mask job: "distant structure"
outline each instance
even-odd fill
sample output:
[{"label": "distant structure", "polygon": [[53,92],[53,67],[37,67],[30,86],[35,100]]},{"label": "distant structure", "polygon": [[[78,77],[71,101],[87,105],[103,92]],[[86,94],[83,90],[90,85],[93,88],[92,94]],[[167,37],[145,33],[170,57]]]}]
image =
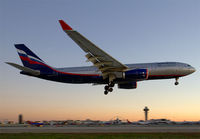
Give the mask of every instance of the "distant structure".
[{"label": "distant structure", "polygon": [[21,113],[18,118],[18,122],[19,124],[23,124],[23,117]]},{"label": "distant structure", "polygon": [[145,121],[149,120],[148,119],[148,112],[149,110],[147,106],[146,105],[144,109],[143,109],[145,113]]}]

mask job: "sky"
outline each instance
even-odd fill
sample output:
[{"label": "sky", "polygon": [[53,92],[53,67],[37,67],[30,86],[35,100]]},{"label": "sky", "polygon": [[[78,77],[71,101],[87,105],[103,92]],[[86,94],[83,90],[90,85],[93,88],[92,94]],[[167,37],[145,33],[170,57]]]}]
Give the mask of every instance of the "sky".
[{"label": "sky", "polygon": [[[23,114],[25,120],[58,120],[77,119],[110,120],[117,116],[131,121],[135,121],[144,119],[144,114],[143,109],[146,105],[150,109],[149,114],[150,119],[164,118],[176,121],[199,121],[200,113],[199,109],[200,105],[200,78],[199,74],[200,60],[200,0],[194,0],[111,0],[25,0],[0,0],[0,121],[7,120],[12,120],[17,121],[18,115]],[[79,85],[59,83],[26,76],[19,74],[20,71],[4,63],[7,62],[13,62],[21,65],[22,64],[17,54],[14,44],[23,43],[36,53],[43,61],[54,67],[65,67],[88,66],[93,64],[86,62],[85,53],[61,30],[58,20],[62,19],[102,49],[124,64],[133,63],[160,62],[172,61],[188,63],[196,68],[196,72],[186,77],[180,78],[178,87],[174,85],[175,79],[147,81],[139,82],[137,89],[129,90],[118,89],[115,85],[114,92],[104,95],[104,86],[100,85],[94,86],[90,84]]]}]

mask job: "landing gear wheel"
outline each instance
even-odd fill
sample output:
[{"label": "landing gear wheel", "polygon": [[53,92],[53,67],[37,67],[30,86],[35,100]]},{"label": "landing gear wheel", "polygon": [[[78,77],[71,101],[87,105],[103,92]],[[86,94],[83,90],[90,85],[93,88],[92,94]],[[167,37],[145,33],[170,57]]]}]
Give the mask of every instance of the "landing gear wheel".
[{"label": "landing gear wheel", "polygon": [[113,88],[109,88],[108,91],[111,92],[113,91]]},{"label": "landing gear wheel", "polygon": [[180,82],[175,82],[175,85],[178,85],[179,83]]},{"label": "landing gear wheel", "polygon": [[103,88],[105,89],[104,94],[107,95],[109,93],[107,92],[112,92],[113,90],[114,84],[115,86],[114,82],[111,82]]},{"label": "landing gear wheel", "polygon": [[180,78],[175,78],[176,82],[175,80],[175,85],[178,85],[179,84],[178,79]]},{"label": "landing gear wheel", "polygon": [[106,85],[104,88],[106,90],[110,89],[108,88],[110,87]]},{"label": "landing gear wheel", "polygon": [[108,91],[104,91],[104,94],[107,95],[108,93]]}]

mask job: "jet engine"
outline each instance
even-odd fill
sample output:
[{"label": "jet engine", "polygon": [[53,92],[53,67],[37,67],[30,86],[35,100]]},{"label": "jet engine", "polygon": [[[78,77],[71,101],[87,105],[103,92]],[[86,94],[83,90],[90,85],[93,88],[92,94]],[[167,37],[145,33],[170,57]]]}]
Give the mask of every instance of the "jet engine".
[{"label": "jet engine", "polygon": [[143,80],[148,78],[148,70],[146,69],[134,69],[132,70],[126,71],[125,74],[125,79],[130,79]]},{"label": "jet engine", "polygon": [[137,82],[132,82],[128,83],[124,83],[118,84],[118,88],[123,89],[136,89],[137,87]]}]

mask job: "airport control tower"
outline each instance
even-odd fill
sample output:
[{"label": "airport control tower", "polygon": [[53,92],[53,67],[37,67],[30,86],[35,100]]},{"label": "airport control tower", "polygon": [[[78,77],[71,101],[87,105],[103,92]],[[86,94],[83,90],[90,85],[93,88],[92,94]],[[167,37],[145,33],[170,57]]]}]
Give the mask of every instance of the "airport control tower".
[{"label": "airport control tower", "polygon": [[18,118],[18,122],[19,124],[23,124],[23,117],[21,113]]},{"label": "airport control tower", "polygon": [[148,119],[148,112],[149,110],[147,106],[146,105],[144,109],[143,109],[145,113],[145,121],[149,120]]}]

